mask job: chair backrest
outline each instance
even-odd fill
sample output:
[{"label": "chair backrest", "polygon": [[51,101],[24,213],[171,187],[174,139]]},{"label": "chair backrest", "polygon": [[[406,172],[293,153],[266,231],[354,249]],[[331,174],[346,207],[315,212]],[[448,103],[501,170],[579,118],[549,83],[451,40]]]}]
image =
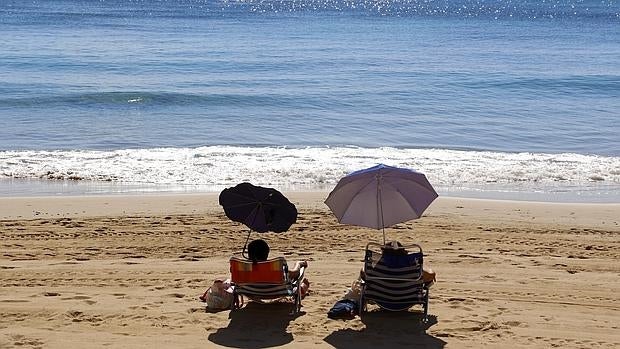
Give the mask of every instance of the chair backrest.
[{"label": "chair backrest", "polygon": [[268,284],[284,284],[288,283],[288,268],[286,260],[282,257],[274,258],[266,261],[254,262],[235,257],[231,257],[230,262],[231,279],[234,284],[259,284],[263,283]]},{"label": "chair backrest", "polygon": [[421,248],[417,245],[405,246],[407,250],[414,246],[418,251],[404,254],[396,254],[374,249],[372,247],[381,245],[375,244],[369,244],[366,250],[364,264],[365,283],[364,296],[367,300],[372,300],[384,308],[392,310],[402,310],[407,309],[415,304],[419,304],[423,299],[423,281],[422,277],[423,255]]}]

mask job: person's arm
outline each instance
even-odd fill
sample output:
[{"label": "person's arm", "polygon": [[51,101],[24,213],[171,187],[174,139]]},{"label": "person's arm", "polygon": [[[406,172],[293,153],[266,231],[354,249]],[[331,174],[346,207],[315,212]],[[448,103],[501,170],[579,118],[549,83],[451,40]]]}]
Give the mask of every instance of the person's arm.
[{"label": "person's arm", "polygon": [[303,267],[306,268],[308,267],[308,263],[305,261],[297,261],[292,269],[289,269],[289,273],[291,277],[295,277],[295,278],[299,276],[300,269]]}]

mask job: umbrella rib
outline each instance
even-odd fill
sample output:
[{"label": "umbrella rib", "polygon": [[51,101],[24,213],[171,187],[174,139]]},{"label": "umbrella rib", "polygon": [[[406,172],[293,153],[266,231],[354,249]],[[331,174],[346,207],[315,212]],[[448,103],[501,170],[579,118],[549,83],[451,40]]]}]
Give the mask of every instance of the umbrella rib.
[{"label": "umbrella rib", "polygon": [[[376,179],[372,178],[365,184],[358,189],[352,197],[354,197],[356,196],[362,191],[374,182],[374,180]],[[350,207],[350,203],[348,204],[342,216],[343,218]],[[339,222],[341,220],[340,218]],[[347,184],[349,184],[348,182]]]},{"label": "umbrella rib", "polygon": [[392,186],[395,190],[400,196],[407,204],[416,215],[417,216],[419,217],[420,215],[416,210],[411,204],[404,194],[398,187]]},{"label": "umbrella rib", "polygon": [[[390,185],[403,199],[409,206],[416,215],[416,216],[420,217],[421,215],[411,203],[400,189],[396,186]],[[406,180],[410,182],[413,182],[413,184],[419,187],[421,187],[425,189],[429,189],[428,188],[413,180],[409,180],[405,178],[403,179]]]},{"label": "umbrella rib", "polygon": [[[360,189],[355,192],[355,195],[351,196],[353,197],[357,196],[360,192],[371,184],[372,184],[374,178],[367,183],[363,185]],[[346,213],[348,210],[350,206],[350,202],[348,206],[347,204],[346,210],[344,212]],[[344,218],[344,213],[343,216]]]},{"label": "umbrella rib", "polygon": [[[254,224],[258,215],[258,207],[254,207],[251,213],[250,214],[254,213],[253,214],[253,217],[250,226],[254,226]],[[252,230],[252,228],[249,229]]]}]

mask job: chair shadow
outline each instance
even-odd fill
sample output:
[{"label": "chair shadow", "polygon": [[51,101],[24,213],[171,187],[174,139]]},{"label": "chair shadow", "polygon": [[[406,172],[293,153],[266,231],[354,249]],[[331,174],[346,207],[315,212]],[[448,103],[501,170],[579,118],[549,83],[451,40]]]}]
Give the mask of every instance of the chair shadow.
[{"label": "chair shadow", "polygon": [[219,345],[235,348],[244,348],[255,349],[272,347],[284,345],[293,341],[293,335],[286,330],[291,321],[305,313],[303,311],[294,315],[290,314],[292,307],[291,303],[274,303],[264,304],[257,302],[249,302],[241,309],[230,311],[229,316],[230,321],[227,327],[219,329],[207,337],[209,341]]},{"label": "chair shadow", "polygon": [[421,313],[409,312],[393,312],[377,310],[366,313],[362,316],[361,321],[366,327],[360,330],[348,329],[342,329],[334,332],[324,338],[324,341],[336,348],[376,349],[378,347],[396,347],[440,349],[447,345],[445,341],[427,334],[426,331],[432,326],[437,323],[437,317],[433,315],[429,315],[429,321],[425,324],[421,322],[423,316]]}]

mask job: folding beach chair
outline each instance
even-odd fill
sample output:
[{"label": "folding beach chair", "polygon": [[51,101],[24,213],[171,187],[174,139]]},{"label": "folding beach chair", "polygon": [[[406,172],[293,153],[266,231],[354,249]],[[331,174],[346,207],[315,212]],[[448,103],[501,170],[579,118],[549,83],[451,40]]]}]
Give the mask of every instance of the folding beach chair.
[{"label": "folding beach chair", "polygon": [[[293,315],[300,311],[301,305],[301,283],[303,279],[305,267],[300,268],[299,275],[296,279],[292,280],[289,277],[287,261],[282,257],[271,259],[265,261],[255,262],[231,256],[230,263],[231,279],[234,291],[232,292],[236,300],[238,296],[245,296],[251,300],[257,301],[272,300],[284,298],[288,298],[292,299],[294,307],[291,313]],[[237,309],[238,305],[232,304],[232,310]]]},{"label": "folding beach chair", "polygon": [[[423,253],[420,245],[403,246],[403,254],[396,254],[382,249],[383,245],[375,243],[369,243],[366,248],[364,263],[364,277],[362,281],[360,296],[360,317],[367,309],[367,303],[373,303],[384,309],[392,311],[404,311],[415,305],[422,305],[424,313],[423,322],[428,322],[428,305],[429,289],[422,279]],[[412,248],[416,251],[411,252]]]}]

